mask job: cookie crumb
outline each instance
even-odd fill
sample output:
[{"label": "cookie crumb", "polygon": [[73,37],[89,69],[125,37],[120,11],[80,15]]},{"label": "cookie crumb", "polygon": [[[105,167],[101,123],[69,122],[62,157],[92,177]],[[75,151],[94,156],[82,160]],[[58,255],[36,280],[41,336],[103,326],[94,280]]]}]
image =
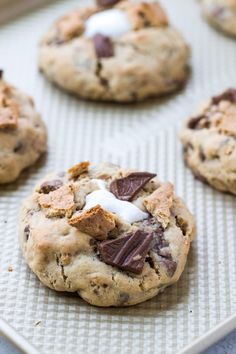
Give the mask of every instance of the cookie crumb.
[{"label": "cookie crumb", "polygon": [[42,321],[41,320],[37,320],[39,321],[35,322],[35,327],[39,325],[39,323],[40,325]]},{"label": "cookie crumb", "polygon": [[12,266],[9,266],[8,268],[8,272],[12,272],[13,270]]}]

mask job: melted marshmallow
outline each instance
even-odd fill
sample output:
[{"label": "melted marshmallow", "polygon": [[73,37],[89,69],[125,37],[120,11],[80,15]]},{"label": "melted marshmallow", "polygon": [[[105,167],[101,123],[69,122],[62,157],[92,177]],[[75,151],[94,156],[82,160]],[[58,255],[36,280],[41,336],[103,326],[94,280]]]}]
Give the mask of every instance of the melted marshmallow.
[{"label": "melted marshmallow", "polygon": [[112,9],[97,13],[91,16],[86,22],[85,27],[85,31],[84,33],[86,37],[92,37],[98,33],[112,38],[116,38],[121,36],[127,32],[131,31],[131,25],[128,19],[126,14],[122,11],[118,9]]},{"label": "melted marshmallow", "polygon": [[106,190],[106,182],[104,180],[98,179],[92,179],[91,181],[96,183],[99,188],[99,189]]},{"label": "melted marshmallow", "polygon": [[140,210],[140,209],[130,202],[122,201],[118,199],[110,192],[104,189],[94,191],[86,196],[86,203],[84,209],[86,210],[91,208],[99,204],[100,206],[108,211],[115,213],[119,217],[125,221],[131,223],[143,220],[148,218],[148,214]]}]

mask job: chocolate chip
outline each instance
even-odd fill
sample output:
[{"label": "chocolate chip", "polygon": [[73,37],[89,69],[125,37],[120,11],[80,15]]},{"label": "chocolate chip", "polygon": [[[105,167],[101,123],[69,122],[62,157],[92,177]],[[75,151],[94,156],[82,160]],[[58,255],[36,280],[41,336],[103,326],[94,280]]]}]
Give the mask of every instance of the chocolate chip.
[{"label": "chocolate chip", "polygon": [[94,290],[93,288],[93,292],[97,295],[99,295],[99,291],[96,287]]},{"label": "chocolate chip", "polygon": [[165,265],[163,266],[165,266],[167,270],[168,276],[172,277],[173,276],[175,272],[177,267],[177,263],[171,259],[170,259],[163,257],[159,256],[159,262],[163,264]]},{"label": "chocolate chip", "polygon": [[122,292],[119,294],[119,304],[122,305],[124,304],[130,299],[130,295],[128,293]]},{"label": "chocolate chip", "polygon": [[114,180],[110,185],[110,190],[118,199],[126,201],[131,201],[134,197],[146,184],[148,182],[157,175],[152,173],[146,172],[134,172],[132,173],[131,173],[127,176],[126,177]]},{"label": "chocolate chip", "polygon": [[116,4],[121,0],[96,0],[97,5],[103,7],[109,7],[114,5]]},{"label": "chocolate chip", "polygon": [[105,241],[101,242],[98,248],[102,259],[106,263],[112,265],[124,270],[139,274],[142,272],[144,265],[145,259],[151,247],[153,239],[153,234],[145,232],[141,230],[136,230],[135,232],[129,233],[124,234],[118,238],[113,240]]},{"label": "chocolate chip", "polygon": [[193,146],[190,142],[187,142],[186,145],[183,146],[183,152],[185,155],[189,155],[188,154],[191,149],[192,151],[194,147]]},{"label": "chocolate chip", "polygon": [[232,103],[236,103],[236,89],[230,88],[229,89],[225,91],[221,94],[217,96],[212,97],[212,104],[218,105],[217,104],[224,100],[229,101]]},{"label": "chocolate chip", "polygon": [[1,68],[0,70],[0,79],[4,78],[3,77],[4,72]]},{"label": "chocolate chip", "polygon": [[15,146],[13,150],[15,153],[21,152],[19,151],[22,150],[23,146],[24,145],[20,142],[18,142]]},{"label": "chocolate chip", "polygon": [[97,57],[100,58],[108,58],[114,56],[114,51],[113,44],[110,38],[106,36],[104,36],[100,34],[96,34],[93,38],[94,45]]},{"label": "chocolate chip", "polygon": [[140,222],[135,223],[134,225],[138,227],[140,229],[148,233],[149,232],[153,233],[153,240],[151,249],[157,253],[159,254],[161,249],[169,246],[169,243],[165,240],[164,235],[164,231],[162,226],[154,217],[150,217],[150,218],[144,220]]},{"label": "chocolate chip", "polygon": [[30,234],[30,226],[28,225],[26,225],[24,229],[24,232],[25,236],[27,242]]},{"label": "chocolate chip", "polygon": [[101,85],[107,88],[109,85],[109,83],[107,79],[102,77],[101,74],[103,66],[102,65],[101,61],[97,61],[96,73],[95,71],[95,73],[99,80]]},{"label": "chocolate chip", "polygon": [[204,152],[203,148],[200,144],[199,149],[199,157],[201,161],[205,161],[206,160],[206,156]]},{"label": "chocolate chip", "polygon": [[186,148],[193,150],[194,148],[193,144],[191,142],[187,142],[186,146],[188,147]]},{"label": "chocolate chip", "polygon": [[188,123],[188,128],[193,130],[197,129],[200,121],[206,117],[203,115],[199,115],[199,116],[191,118]]},{"label": "chocolate chip", "polygon": [[144,28],[145,27],[149,27],[150,25],[150,21],[147,20],[149,19],[147,19],[145,14],[141,11],[138,11],[138,16],[142,19],[143,23]]},{"label": "chocolate chip", "polygon": [[47,194],[60,188],[63,184],[61,180],[50,180],[52,181],[47,181],[43,183],[40,187],[40,191],[38,192],[42,193]]},{"label": "chocolate chip", "polygon": [[195,178],[200,181],[204,183],[208,183],[207,179],[197,171],[192,169],[192,171],[194,175]]},{"label": "chocolate chip", "polygon": [[[164,235],[164,231],[161,225],[157,222],[155,218],[149,218],[139,223],[139,227],[146,231],[147,232],[152,232],[153,236],[152,246],[151,247],[151,251],[155,252],[157,254],[157,258],[159,262],[164,264],[167,270],[168,275],[171,276],[173,275],[176,269],[177,265],[175,261],[173,261],[172,256],[168,247],[169,247],[169,243],[165,240]],[[155,263],[151,256],[147,260],[151,267],[151,268],[155,268]]]}]

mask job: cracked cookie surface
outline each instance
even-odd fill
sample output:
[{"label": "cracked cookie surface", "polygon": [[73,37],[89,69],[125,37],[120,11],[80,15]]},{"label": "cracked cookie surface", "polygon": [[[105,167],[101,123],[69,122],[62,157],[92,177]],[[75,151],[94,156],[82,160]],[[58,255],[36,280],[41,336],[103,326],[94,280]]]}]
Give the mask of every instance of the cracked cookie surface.
[{"label": "cracked cookie surface", "polygon": [[204,104],[195,115],[188,120],[181,131],[180,135],[183,146],[184,159],[186,163],[191,169],[196,177],[202,181],[209,184],[220,191],[229,192],[236,195],[236,89],[229,89],[219,95],[214,97]]},{"label": "cracked cookie surface", "polygon": [[[38,184],[30,197],[23,202],[20,215],[20,243],[26,261],[31,269],[46,286],[58,291],[76,292],[88,303],[98,306],[129,306],[148,300],[178,280],[184,269],[190,245],[195,233],[195,223],[193,217],[181,199],[174,194],[171,183],[161,183],[153,174],[123,169],[116,165],[108,163],[92,166],[85,162],[76,165],[65,173],[53,173],[49,175]],[[120,190],[118,195],[113,194],[114,190]]]},{"label": "cracked cookie surface", "polygon": [[210,24],[229,35],[236,37],[236,0],[201,0],[202,4],[202,8],[203,14]]},{"label": "cracked cookie surface", "polygon": [[[180,33],[170,26],[164,11],[157,3],[134,1],[110,1],[104,2],[98,1],[98,5],[90,8],[75,10],[57,20],[45,35],[41,41],[39,49],[39,67],[48,79],[67,91],[86,99],[123,102],[130,102],[142,100],[148,97],[157,96],[172,92],[182,87],[186,80],[188,73],[187,67],[189,55],[189,49]],[[104,17],[93,20],[95,16],[104,14]],[[113,23],[109,23],[109,18],[112,18]]]},{"label": "cracked cookie surface", "polygon": [[0,80],[0,184],[12,182],[18,177],[22,170],[34,164],[41,154],[46,151],[47,136],[45,126],[39,115],[35,110],[34,103],[31,98],[14,87],[10,85],[1,77]]}]

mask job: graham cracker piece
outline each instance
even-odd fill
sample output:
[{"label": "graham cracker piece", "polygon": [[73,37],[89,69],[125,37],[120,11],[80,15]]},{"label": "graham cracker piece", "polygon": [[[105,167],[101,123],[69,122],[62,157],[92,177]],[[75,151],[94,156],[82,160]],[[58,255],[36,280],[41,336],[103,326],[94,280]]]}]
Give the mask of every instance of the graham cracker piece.
[{"label": "graham cracker piece", "polygon": [[173,203],[173,185],[170,183],[164,183],[148,197],[144,199],[144,204],[149,213],[151,213],[162,225],[165,229],[168,226],[170,219],[171,212],[170,211],[171,208]]},{"label": "graham cracker piece", "polygon": [[151,27],[163,27],[168,25],[168,20],[165,12],[161,6],[158,2],[149,3],[143,2],[137,4],[127,1],[125,1],[117,6],[126,12],[132,24],[132,28],[135,30],[138,30],[142,28]]},{"label": "graham cracker piece", "polygon": [[52,191],[48,194],[40,194],[38,200],[39,205],[43,208],[45,212],[48,217],[56,217],[65,216],[70,217],[73,211],[75,206],[74,199],[74,193],[72,187],[73,186],[63,186],[58,189],[54,191]]},{"label": "graham cracker piece", "polygon": [[89,169],[90,162],[86,161],[84,161],[72,166],[68,171],[68,173],[72,179],[73,177],[74,179],[78,177],[82,174],[88,172],[88,167]]},{"label": "graham cracker piece", "polygon": [[99,240],[103,240],[107,238],[108,233],[115,228],[116,225],[115,220],[115,216],[103,209],[100,205],[96,205],[96,206],[89,209],[83,212],[78,215],[73,216],[69,221],[69,225],[76,227],[80,231],[89,235]]},{"label": "graham cracker piece", "polygon": [[16,101],[11,98],[11,91],[10,86],[6,85],[8,84],[3,83],[0,87],[0,129],[10,128],[14,130],[17,126],[17,122],[19,115],[19,107]]}]

